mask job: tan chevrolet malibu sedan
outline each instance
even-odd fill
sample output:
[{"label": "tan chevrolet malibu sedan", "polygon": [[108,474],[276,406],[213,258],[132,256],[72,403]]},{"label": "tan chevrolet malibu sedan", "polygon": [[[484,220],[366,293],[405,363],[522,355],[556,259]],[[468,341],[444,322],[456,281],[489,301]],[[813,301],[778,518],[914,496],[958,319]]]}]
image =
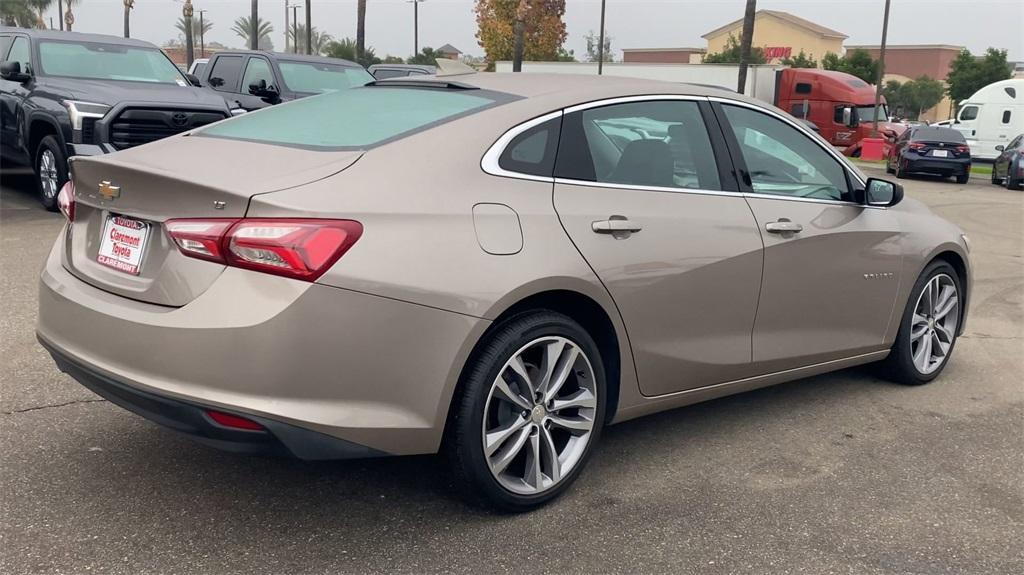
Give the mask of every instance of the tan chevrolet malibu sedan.
[{"label": "tan chevrolet malibu sedan", "polygon": [[605,77],[510,74],[466,74],[377,83],[288,103],[103,157],[73,159],[73,180],[60,194],[67,221],[41,274],[38,337],[64,372],[117,405],[218,448],[315,460],[445,452],[467,495],[504,510],[528,510],[554,499],[579,477],[605,426],[654,412],[851,366],[879,361],[894,382],[925,384],[942,373],[964,324],[972,284],[968,240],[957,227],[938,217],[889,182],[866,177],[797,120],[757,101],[713,88]]}]

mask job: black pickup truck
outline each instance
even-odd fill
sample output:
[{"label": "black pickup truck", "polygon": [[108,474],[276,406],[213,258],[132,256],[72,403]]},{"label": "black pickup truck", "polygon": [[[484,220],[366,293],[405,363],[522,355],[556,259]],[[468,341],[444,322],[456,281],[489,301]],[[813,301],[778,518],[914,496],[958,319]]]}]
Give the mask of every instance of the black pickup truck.
[{"label": "black pickup truck", "polygon": [[329,91],[340,90],[364,85],[374,81],[374,77],[357,63],[346,60],[325,57],[262,51],[232,50],[218,52],[211,56],[205,66],[197,71],[201,83],[222,95],[232,109],[243,109],[251,111],[284,102]]},{"label": "black pickup truck", "polygon": [[3,163],[31,165],[35,171],[40,199],[47,209],[55,210],[57,193],[68,178],[67,158],[71,156],[104,154],[146,143],[223,119],[231,114],[223,99],[203,88],[195,87],[159,49],[146,42],[111,36],[4,27],[0,27],[0,159]]}]

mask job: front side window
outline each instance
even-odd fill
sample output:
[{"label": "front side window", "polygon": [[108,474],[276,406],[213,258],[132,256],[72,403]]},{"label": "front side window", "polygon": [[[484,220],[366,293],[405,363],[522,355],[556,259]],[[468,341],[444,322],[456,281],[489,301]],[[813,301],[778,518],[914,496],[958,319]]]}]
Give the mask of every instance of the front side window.
[{"label": "front side window", "polygon": [[210,74],[208,82],[214,89],[219,91],[236,92],[241,74],[243,56],[223,56],[215,59]]},{"label": "front side window", "polygon": [[7,53],[12,41],[12,36],[0,36],[0,61],[6,61]]},{"label": "front side window", "polygon": [[374,77],[362,68],[341,66],[321,63],[293,61],[280,61],[279,66],[281,71],[283,83],[291,90],[295,92],[314,94],[347,89],[362,86],[370,82],[374,81]]},{"label": "front side window", "polygon": [[845,169],[840,163],[809,137],[789,124],[766,114],[748,108],[726,105],[724,111],[741,150],[754,192],[768,194],[820,199],[841,200],[851,200]]},{"label": "front side window", "polygon": [[1002,120],[1001,120],[1003,124],[1009,124],[1011,119],[1011,110],[1004,110],[1002,116]]},{"label": "front side window", "polygon": [[203,135],[273,144],[321,149],[364,149],[406,136],[418,130],[477,112],[496,104],[503,94],[473,90],[462,91],[418,88],[361,87],[300,99],[282,106],[275,106],[253,114],[247,114],[203,128],[199,133]]},{"label": "front side window", "polygon": [[959,120],[963,121],[967,121],[974,120],[978,117],[978,113],[979,109],[978,106],[965,106],[961,111],[959,118]]},{"label": "front side window", "polygon": [[597,107],[569,114],[564,117],[556,169],[556,177],[585,181],[653,187],[721,190],[717,166],[710,140],[697,103],[689,101],[644,101]]},{"label": "front side window", "polygon": [[154,48],[149,48],[91,42],[46,41],[39,42],[39,52],[41,73],[51,76],[172,84],[189,85],[178,69],[163,52]]},{"label": "front side window", "polygon": [[500,157],[498,163],[501,168],[508,171],[551,178],[554,167],[555,155],[558,143],[561,118],[555,118],[518,134],[505,148]]},{"label": "front side window", "polygon": [[248,93],[251,85],[258,84],[262,80],[268,87],[274,85],[274,77],[268,62],[263,58],[257,57],[253,57],[249,59],[242,81],[241,88],[242,93]]},{"label": "front side window", "polygon": [[873,115],[877,110],[877,120],[880,122],[886,122],[889,120],[887,107],[881,103],[877,109],[873,105],[867,106],[860,106],[856,107],[858,119],[860,123],[870,123],[874,122]]},{"label": "front side window", "polygon": [[13,42],[7,60],[11,62],[18,62],[22,73],[31,73],[29,41],[24,37],[16,37]]}]

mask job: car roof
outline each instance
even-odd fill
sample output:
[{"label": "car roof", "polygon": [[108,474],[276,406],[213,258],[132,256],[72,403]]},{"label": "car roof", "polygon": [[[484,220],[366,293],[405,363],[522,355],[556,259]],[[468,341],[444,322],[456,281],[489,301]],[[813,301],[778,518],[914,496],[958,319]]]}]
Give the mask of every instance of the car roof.
[{"label": "car roof", "polygon": [[0,33],[17,33],[40,39],[101,43],[108,44],[149,48],[157,48],[154,44],[140,40],[111,35],[83,33],[43,29],[18,28],[5,26],[0,26]]},{"label": "car roof", "polygon": [[361,68],[362,66],[355,62],[343,59],[321,56],[257,50],[233,50],[220,50],[213,55],[260,55],[272,58],[281,61],[289,61],[330,64]]}]

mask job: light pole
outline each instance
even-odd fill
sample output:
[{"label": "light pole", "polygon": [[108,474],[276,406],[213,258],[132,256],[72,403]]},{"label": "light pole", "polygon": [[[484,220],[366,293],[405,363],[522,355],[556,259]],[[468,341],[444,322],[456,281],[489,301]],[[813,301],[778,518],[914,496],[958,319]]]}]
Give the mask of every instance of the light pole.
[{"label": "light pole", "polygon": [[602,0],[601,6],[599,38],[598,51],[598,75],[602,75],[603,71],[604,49],[605,27],[606,5],[605,0]]},{"label": "light pole", "polygon": [[410,3],[413,3],[414,7],[414,57],[419,54],[418,31],[418,4],[427,0],[405,0]]},{"label": "light pole", "polygon": [[876,81],[876,89],[873,113],[873,122],[872,137],[878,138],[878,110],[880,106],[881,93],[882,89],[882,80],[884,73],[884,66],[887,38],[887,32],[890,9],[890,0],[886,0],[885,3],[882,33]]},{"label": "light pole", "polygon": [[249,48],[252,50],[258,50],[258,30],[259,26],[258,7],[258,0],[251,0],[250,27],[250,44]]},{"label": "light pole", "polygon": [[61,32],[64,30],[64,19],[63,0],[58,0],[58,19]]},{"label": "light pole", "polygon": [[306,0],[305,5],[306,34],[306,55],[312,54],[312,36],[311,13],[311,0]]},{"label": "light pole", "polygon": [[294,4],[289,6],[292,8],[292,53],[298,53],[299,49],[299,43],[297,23],[298,23],[297,14],[297,9],[303,5],[301,4]]},{"label": "light pole", "polygon": [[134,5],[134,0],[124,0],[124,30],[123,30],[125,39],[130,37],[130,12]]},{"label": "light pole", "polygon": [[205,46],[204,35],[205,31],[204,26],[204,19],[203,14],[208,10],[203,9],[199,10],[200,32],[201,54],[200,58],[205,58]]}]

